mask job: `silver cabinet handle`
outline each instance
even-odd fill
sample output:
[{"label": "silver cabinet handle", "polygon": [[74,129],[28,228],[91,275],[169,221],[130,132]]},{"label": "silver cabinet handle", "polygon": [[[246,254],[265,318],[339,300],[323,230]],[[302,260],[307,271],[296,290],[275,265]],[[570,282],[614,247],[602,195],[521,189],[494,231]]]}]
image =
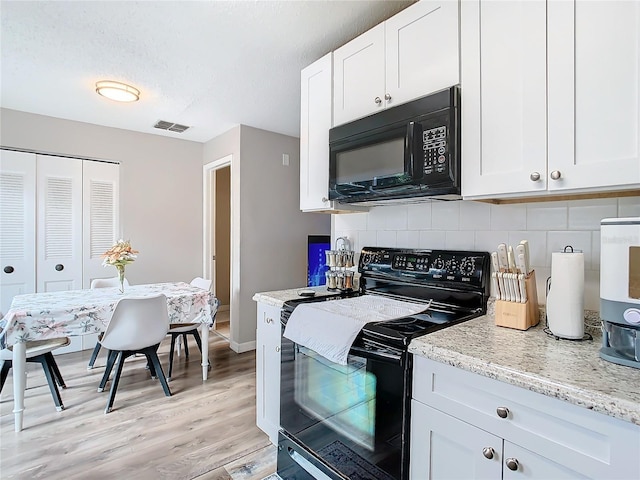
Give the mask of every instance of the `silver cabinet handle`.
[{"label": "silver cabinet handle", "polygon": [[384,97],[387,101],[391,100],[391,95],[388,93],[386,93]]},{"label": "silver cabinet handle", "polygon": [[329,201],[328,198],[324,197],[322,197],[321,200],[324,204],[325,203]]},{"label": "silver cabinet handle", "polygon": [[266,318],[265,321],[267,324],[271,324],[273,323],[273,319],[271,318]]},{"label": "silver cabinet handle", "polygon": [[484,456],[488,459],[493,459],[495,451],[494,450],[492,447],[485,447],[482,452]]},{"label": "silver cabinet handle", "polygon": [[275,349],[276,352],[280,352],[281,347],[280,346],[276,346]]},{"label": "silver cabinet handle", "polygon": [[507,458],[505,462],[506,466],[511,470],[514,471],[518,470],[519,464],[518,460],[515,458]]},{"label": "silver cabinet handle", "polygon": [[381,98],[379,97],[375,97],[374,102],[378,105],[380,105],[382,102]]},{"label": "silver cabinet handle", "polygon": [[507,417],[509,413],[509,409],[506,407],[498,407],[496,411],[498,416],[501,418],[507,418]]},{"label": "silver cabinet handle", "polygon": [[531,181],[535,181],[533,182],[540,180],[541,176],[539,172],[532,172],[530,175],[530,176]]},{"label": "silver cabinet handle", "polygon": [[551,179],[555,180],[559,180],[561,177],[561,172],[558,170],[553,170],[550,175]]}]

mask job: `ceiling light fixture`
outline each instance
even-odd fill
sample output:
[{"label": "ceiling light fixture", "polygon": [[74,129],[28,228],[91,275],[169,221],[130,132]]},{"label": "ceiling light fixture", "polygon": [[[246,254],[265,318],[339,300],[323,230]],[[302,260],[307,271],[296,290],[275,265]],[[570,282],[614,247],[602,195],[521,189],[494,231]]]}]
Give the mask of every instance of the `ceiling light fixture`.
[{"label": "ceiling light fixture", "polygon": [[112,100],[122,102],[134,102],[139,100],[140,92],[138,89],[120,82],[112,81],[100,81],[96,83],[96,92],[101,95]]}]

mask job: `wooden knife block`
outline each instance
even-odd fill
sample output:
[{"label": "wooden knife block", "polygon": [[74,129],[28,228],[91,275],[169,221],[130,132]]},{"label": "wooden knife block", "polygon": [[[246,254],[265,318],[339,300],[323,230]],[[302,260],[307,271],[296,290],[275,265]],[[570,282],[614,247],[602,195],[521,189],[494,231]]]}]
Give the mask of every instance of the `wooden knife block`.
[{"label": "wooden knife block", "polygon": [[527,299],[527,303],[519,303],[500,300],[496,300],[495,305],[495,325],[521,330],[525,330],[539,323],[539,310],[535,275],[535,271],[532,271],[525,280]]}]

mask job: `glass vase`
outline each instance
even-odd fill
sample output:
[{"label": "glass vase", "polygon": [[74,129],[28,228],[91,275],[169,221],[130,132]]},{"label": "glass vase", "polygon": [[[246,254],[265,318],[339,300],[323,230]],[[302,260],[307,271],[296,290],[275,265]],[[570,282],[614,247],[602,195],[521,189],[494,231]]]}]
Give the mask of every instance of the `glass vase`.
[{"label": "glass vase", "polygon": [[124,294],[124,290],[125,270],[125,266],[123,265],[116,265],[116,267],[118,271],[118,277],[120,286],[119,287],[119,291]]}]

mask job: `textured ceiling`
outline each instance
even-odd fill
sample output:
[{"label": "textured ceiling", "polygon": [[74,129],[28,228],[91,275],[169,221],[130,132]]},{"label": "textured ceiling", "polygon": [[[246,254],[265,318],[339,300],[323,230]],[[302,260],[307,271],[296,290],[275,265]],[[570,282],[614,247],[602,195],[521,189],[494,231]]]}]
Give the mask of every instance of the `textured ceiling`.
[{"label": "textured ceiling", "polygon": [[[200,142],[205,142],[240,123],[293,136],[299,136],[300,88],[300,69],[401,10],[414,1],[141,1],[4,1],[0,3],[0,106],[10,109]],[[104,79],[126,82],[142,90],[141,100],[130,104],[119,104],[95,94],[95,82]],[[193,126],[182,134],[153,129],[158,119]]]}]

